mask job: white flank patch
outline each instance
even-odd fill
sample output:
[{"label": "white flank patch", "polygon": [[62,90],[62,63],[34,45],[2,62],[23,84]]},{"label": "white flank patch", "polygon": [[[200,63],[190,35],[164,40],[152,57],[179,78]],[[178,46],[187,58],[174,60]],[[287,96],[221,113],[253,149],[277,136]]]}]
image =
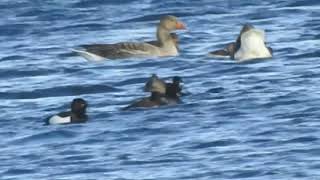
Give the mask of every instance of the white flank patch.
[{"label": "white flank patch", "polygon": [[71,123],[71,116],[64,117],[60,117],[60,116],[55,115],[49,119],[49,124],[60,124]]}]

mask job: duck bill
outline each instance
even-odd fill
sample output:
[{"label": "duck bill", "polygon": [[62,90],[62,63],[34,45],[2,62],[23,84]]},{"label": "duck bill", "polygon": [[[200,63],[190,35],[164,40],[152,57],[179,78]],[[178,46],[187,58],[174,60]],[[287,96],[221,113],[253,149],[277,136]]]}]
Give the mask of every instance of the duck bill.
[{"label": "duck bill", "polygon": [[176,27],[176,29],[186,29],[186,26],[181,22],[177,22]]}]

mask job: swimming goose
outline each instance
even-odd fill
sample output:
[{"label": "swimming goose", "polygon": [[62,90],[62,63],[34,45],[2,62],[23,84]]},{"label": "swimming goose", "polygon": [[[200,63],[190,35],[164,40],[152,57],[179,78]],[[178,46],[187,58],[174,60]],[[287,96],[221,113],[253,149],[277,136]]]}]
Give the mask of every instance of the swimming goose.
[{"label": "swimming goose", "polygon": [[168,15],[168,16],[163,17],[157,27],[157,41],[147,42],[125,42],[113,44],[98,44],[84,45],[80,46],[84,49],[73,49],[73,51],[77,53],[81,56],[90,61],[99,61],[107,59],[115,59],[135,57],[153,57],[174,56],[178,56],[178,48],[176,44],[178,38],[175,38],[175,34],[170,34],[171,31],[182,29],[185,29],[185,25],[176,18],[178,17]]},{"label": "swimming goose", "polygon": [[227,44],[226,48],[222,50],[218,50],[210,53],[211,55],[218,56],[230,56],[231,59],[234,59],[239,61],[243,61],[253,59],[267,58],[272,57],[272,50],[271,48],[266,46],[265,38],[265,34],[263,30],[258,29],[253,26],[249,24],[245,24],[247,25],[244,25],[236,41],[236,42],[231,43]]}]

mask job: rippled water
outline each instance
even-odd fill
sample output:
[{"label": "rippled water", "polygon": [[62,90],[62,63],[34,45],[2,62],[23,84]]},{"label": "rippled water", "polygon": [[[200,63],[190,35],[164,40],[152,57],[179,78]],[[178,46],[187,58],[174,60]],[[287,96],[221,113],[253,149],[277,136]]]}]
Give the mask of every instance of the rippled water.
[{"label": "rippled water", "polygon": [[[76,179],[159,180],[194,179],[201,180],[224,179],[302,179],[311,180],[320,178],[319,92],[320,72],[319,68],[320,26],[320,2],[315,0],[278,1],[274,0],[261,2],[257,1],[215,0],[185,1],[125,0],[91,1],[87,0],[53,1],[1,0],[0,5],[1,11],[0,28],[0,77],[1,119],[0,136],[0,179],[6,180],[21,179]],[[69,54],[70,49],[80,44],[148,40],[154,39],[155,26],[160,17],[167,14],[177,15],[187,26],[187,31],[179,32],[181,56],[157,59],[109,61],[101,63],[91,63]],[[244,23],[251,23],[266,30],[267,39],[274,52],[274,59],[239,64],[229,60],[222,60],[206,57],[207,52],[220,48],[227,42],[233,41]],[[152,72],[167,79],[175,75],[183,76],[187,96],[183,96],[183,104],[147,110],[125,111],[119,110],[133,100],[147,95],[142,91],[143,84]],[[89,113],[90,119],[89,123],[61,126],[42,126],[45,118],[69,107],[69,102],[75,97],[82,97],[89,101]]]}]

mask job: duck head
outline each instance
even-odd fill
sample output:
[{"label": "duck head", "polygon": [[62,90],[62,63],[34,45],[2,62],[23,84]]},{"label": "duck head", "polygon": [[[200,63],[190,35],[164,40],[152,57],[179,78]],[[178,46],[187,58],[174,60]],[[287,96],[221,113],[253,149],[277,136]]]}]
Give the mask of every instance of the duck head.
[{"label": "duck head", "polygon": [[86,114],[87,103],[84,99],[80,98],[77,98],[73,100],[71,104],[71,112],[77,115],[81,116]]}]

